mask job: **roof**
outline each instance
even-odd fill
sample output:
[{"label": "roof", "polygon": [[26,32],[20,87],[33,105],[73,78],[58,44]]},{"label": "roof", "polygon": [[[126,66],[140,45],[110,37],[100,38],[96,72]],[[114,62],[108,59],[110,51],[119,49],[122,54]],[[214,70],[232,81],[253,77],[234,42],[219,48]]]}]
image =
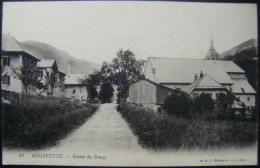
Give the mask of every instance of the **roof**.
[{"label": "roof", "polygon": [[67,74],[61,70],[58,70],[58,73],[62,74],[66,76]]},{"label": "roof", "polygon": [[255,94],[256,92],[248,82],[246,79],[237,79],[239,80],[233,79],[234,84],[233,84],[232,88],[232,92],[236,94],[245,94],[243,93]]},{"label": "roof", "polygon": [[222,60],[224,61],[217,60],[219,61],[215,61],[217,66],[220,68],[224,69],[227,73],[244,73],[246,72],[242,69],[236,64],[232,61],[228,61],[224,60],[226,61]]},{"label": "roof", "polygon": [[131,83],[130,85],[131,85],[140,81],[144,80],[149,82],[159,87],[165,88],[171,90],[175,90],[173,89],[168,87],[154,82],[148,79],[143,78],[145,79],[140,79]]},{"label": "roof", "polygon": [[65,79],[65,85],[80,85],[82,84],[78,81],[81,79],[84,79],[88,76],[85,74],[67,74],[67,75]]},{"label": "roof", "polygon": [[194,80],[194,76],[195,74],[199,75],[201,71],[204,73],[206,73],[218,82],[222,84],[231,84],[233,83],[227,72],[239,72],[243,73],[245,72],[234,63],[235,62],[230,61],[210,60],[192,59],[176,58],[154,57],[149,57],[147,61],[148,62],[149,60],[151,64],[154,69],[155,69],[155,73],[157,82],[162,83],[192,83]]},{"label": "roof", "polygon": [[2,50],[9,52],[25,52],[36,59],[39,60],[29,49],[22,45],[13,37],[8,33],[9,34],[2,34]]},{"label": "roof", "polygon": [[222,85],[208,75],[206,74],[204,74],[203,77],[200,78],[193,82],[186,90],[186,91],[189,95],[194,89],[225,89]]},{"label": "roof", "polygon": [[41,68],[45,68],[52,67],[55,62],[55,60],[48,60],[42,59],[38,64],[39,67]]}]

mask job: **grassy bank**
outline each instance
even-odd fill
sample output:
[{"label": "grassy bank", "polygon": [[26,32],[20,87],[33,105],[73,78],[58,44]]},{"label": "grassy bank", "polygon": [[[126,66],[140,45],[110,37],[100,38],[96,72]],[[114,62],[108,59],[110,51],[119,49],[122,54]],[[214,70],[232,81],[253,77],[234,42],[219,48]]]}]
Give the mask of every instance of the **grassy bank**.
[{"label": "grassy bank", "polygon": [[240,121],[222,120],[215,120],[209,121],[201,119],[184,119],[184,118],[175,116],[159,115],[154,112],[153,111],[134,104],[128,104],[120,104],[117,109],[128,123],[132,130],[138,137],[139,144],[144,147],[154,149],[163,149],[167,148],[180,149],[193,149],[195,148],[204,149],[240,147],[249,145],[254,144],[257,140],[257,124],[253,122]]},{"label": "grassy bank", "polygon": [[39,97],[31,96],[23,96],[21,100],[9,100],[12,104],[1,104],[2,117],[3,125],[3,146],[21,148],[41,148],[54,145],[58,143],[58,141],[66,136],[76,128],[81,125],[97,110],[98,106],[90,104],[82,104],[71,102],[67,100],[58,98]]}]

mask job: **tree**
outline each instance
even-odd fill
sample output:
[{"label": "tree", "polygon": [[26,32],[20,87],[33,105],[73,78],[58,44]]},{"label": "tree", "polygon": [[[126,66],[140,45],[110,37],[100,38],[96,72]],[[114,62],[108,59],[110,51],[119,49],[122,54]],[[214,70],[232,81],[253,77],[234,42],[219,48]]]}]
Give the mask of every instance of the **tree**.
[{"label": "tree", "polygon": [[88,93],[88,97],[92,100],[93,100],[98,97],[97,86],[99,86],[101,81],[101,75],[100,71],[94,71],[93,73],[88,76],[88,77],[84,79],[80,79],[79,81],[81,84],[85,84],[87,88]]},{"label": "tree", "polygon": [[172,115],[173,114],[181,116],[185,118],[190,118],[190,114],[192,102],[191,98],[184,92],[180,90],[176,89],[172,92],[172,94],[168,96],[167,96],[164,103],[163,108],[164,109],[168,112],[168,114]]},{"label": "tree", "polygon": [[43,91],[48,91],[48,87],[51,87],[49,88],[51,92],[50,91],[51,96],[53,93],[53,89],[59,87],[63,84],[64,80],[65,79],[60,79],[58,75],[59,74],[52,72],[54,73],[50,73],[50,75],[45,75],[43,79],[43,80],[45,84],[41,85],[38,86],[39,90],[41,88],[45,90]]},{"label": "tree", "polygon": [[144,78],[143,68],[145,61],[141,60],[138,61],[130,50],[126,50],[126,51],[121,50],[117,52],[117,57],[113,59],[111,64],[108,65],[107,63],[103,64],[102,68],[103,72],[113,84],[117,86],[117,89],[119,93],[118,99],[118,101],[120,97],[125,98],[126,96],[126,92],[128,88],[129,84],[137,80]]},{"label": "tree", "polygon": [[99,99],[103,102],[111,102],[111,98],[113,97],[113,91],[114,91],[113,87],[111,83],[103,83],[100,88],[99,95]]},{"label": "tree", "polygon": [[230,118],[230,117],[232,118],[234,114],[233,113],[232,104],[233,106],[234,101],[233,97],[229,94],[220,93],[218,97],[217,97],[215,101],[216,105],[216,112],[217,112],[219,117],[224,118]]},{"label": "tree", "polygon": [[12,75],[13,73],[14,78],[19,79],[23,85],[23,86],[25,90],[27,96],[28,94],[28,87],[31,86],[35,86],[39,85],[40,81],[38,77],[37,68],[37,67],[31,64],[29,64],[25,66],[14,67],[16,68],[11,67]]},{"label": "tree", "polygon": [[194,100],[193,105],[193,113],[194,117],[196,117],[206,119],[214,119],[216,118],[215,107],[215,103],[214,101],[209,94],[205,93],[201,93],[200,96],[199,96]]}]

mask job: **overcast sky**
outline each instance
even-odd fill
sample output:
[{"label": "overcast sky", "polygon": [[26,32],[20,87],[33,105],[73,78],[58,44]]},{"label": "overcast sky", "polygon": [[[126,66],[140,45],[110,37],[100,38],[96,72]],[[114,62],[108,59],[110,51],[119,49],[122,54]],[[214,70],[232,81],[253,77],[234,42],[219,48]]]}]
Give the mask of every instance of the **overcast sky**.
[{"label": "overcast sky", "polygon": [[204,58],[210,47],[210,34],[213,34],[214,43],[216,51],[220,53],[229,49],[240,43],[253,38],[257,38],[257,9],[255,4],[232,4],[172,2],[120,2],[116,1],[106,2],[5,2],[3,8],[3,34],[8,32],[19,41],[33,40],[50,44],[59,49],[66,51],[76,58],[83,58],[89,61],[101,64],[104,60],[109,62],[116,56],[116,52],[120,49],[129,49],[135,54],[138,59],[147,59],[148,56],[183,58]]}]

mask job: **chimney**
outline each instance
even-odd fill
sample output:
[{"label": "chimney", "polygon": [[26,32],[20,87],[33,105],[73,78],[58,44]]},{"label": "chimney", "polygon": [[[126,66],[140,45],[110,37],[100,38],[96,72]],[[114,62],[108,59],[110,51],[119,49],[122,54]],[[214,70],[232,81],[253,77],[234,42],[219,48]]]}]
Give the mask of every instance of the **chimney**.
[{"label": "chimney", "polygon": [[194,79],[195,82],[198,78],[197,74],[195,74]]},{"label": "chimney", "polygon": [[204,77],[203,76],[202,70],[200,73],[200,78]]},{"label": "chimney", "polygon": [[155,81],[155,68],[153,68],[152,71],[153,77],[153,81]]}]

